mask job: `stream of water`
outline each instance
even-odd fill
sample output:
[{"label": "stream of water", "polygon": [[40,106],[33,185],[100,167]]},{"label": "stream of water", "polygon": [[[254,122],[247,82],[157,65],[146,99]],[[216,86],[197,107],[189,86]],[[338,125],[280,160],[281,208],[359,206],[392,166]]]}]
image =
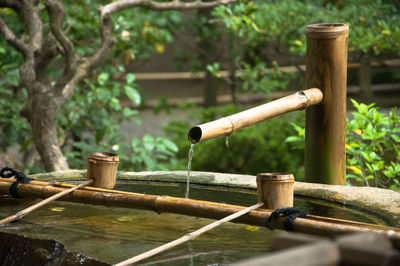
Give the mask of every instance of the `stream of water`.
[{"label": "stream of water", "polygon": [[187,176],[186,189],[185,198],[189,198],[189,193],[190,179],[191,167],[192,159],[193,155],[194,147],[195,144],[192,143],[189,151],[188,158],[188,169]]},{"label": "stream of water", "polygon": [[229,136],[225,137],[225,144],[228,149],[229,145]]}]

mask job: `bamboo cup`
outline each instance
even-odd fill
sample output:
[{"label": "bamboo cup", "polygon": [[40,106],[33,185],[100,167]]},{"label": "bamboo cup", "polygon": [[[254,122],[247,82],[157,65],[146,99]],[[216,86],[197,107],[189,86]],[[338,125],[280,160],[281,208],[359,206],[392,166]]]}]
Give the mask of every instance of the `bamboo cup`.
[{"label": "bamboo cup", "polygon": [[104,152],[94,152],[88,155],[88,159],[87,178],[88,180],[93,178],[95,180],[93,186],[100,188],[105,188],[110,189],[114,187],[116,182],[116,177],[119,160],[119,156],[117,154]]},{"label": "bamboo cup", "polygon": [[294,176],[291,174],[267,173],[262,173],[257,175],[257,188],[258,202],[265,202],[264,208],[269,209],[275,210],[280,208],[293,207],[294,183]]}]

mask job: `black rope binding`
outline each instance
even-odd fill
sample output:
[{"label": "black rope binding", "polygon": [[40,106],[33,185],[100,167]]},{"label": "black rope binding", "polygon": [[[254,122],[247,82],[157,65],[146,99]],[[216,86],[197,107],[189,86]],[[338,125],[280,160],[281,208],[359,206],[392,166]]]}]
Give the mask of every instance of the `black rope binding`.
[{"label": "black rope binding", "polygon": [[304,218],[309,214],[305,211],[303,211],[294,207],[287,207],[289,208],[285,208],[277,209],[271,213],[271,214],[267,220],[267,227],[269,222],[278,217],[282,214],[282,216],[286,216],[287,217],[285,221],[284,222],[284,229],[287,231],[294,231],[293,224],[293,222],[297,217]]},{"label": "black rope binding", "polygon": [[0,177],[4,178],[8,178],[15,177],[16,179],[16,181],[11,184],[10,189],[10,195],[16,198],[21,198],[18,194],[17,188],[20,183],[26,184],[33,179],[31,178],[26,177],[24,173],[15,171],[14,169],[7,167],[5,167],[0,170]]}]

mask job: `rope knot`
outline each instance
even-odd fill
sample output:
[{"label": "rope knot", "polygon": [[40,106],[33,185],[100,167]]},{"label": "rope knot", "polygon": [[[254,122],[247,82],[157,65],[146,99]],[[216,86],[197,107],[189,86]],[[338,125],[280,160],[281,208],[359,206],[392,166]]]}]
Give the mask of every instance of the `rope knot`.
[{"label": "rope knot", "polygon": [[287,217],[284,222],[284,229],[287,231],[294,231],[293,224],[293,222],[297,217],[304,218],[309,214],[305,211],[303,211],[294,207],[289,207],[287,208],[283,208],[277,209],[271,213],[271,214],[267,220],[267,225],[268,227],[268,223],[274,219],[275,219],[281,215]]},{"label": "rope knot", "polygon": [[29,183],[29,181],[33,180],[32,178],[28,178],[25,174],[21,172],[17,172],[17,171],[13,169],[8,167],[5,167],[0,170],[0,177],[4,178],[8,178],[15,177],[16,181],[11,184],[10,189],[10,195],[16,198],[21,198],[18,194],[18,189],[17,191],[18,184],[22,183],[25,184]]}]

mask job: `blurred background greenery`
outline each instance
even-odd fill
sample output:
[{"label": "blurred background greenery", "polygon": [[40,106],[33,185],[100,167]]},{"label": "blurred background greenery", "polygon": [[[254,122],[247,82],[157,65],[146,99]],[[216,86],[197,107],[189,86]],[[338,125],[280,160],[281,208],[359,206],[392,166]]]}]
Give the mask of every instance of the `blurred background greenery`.
[{"label": "blurred background greenery", "polygon": [[[306,41],[305,30],[307,25],[317,23],[340,22],[350,25],[349,50],[348,95],[358,101],[348,105],[354,111],[347,121],[348,183],[400,189],[399,119],[394,110],[385,109],[400,104],[400,23],[400,2],[395,0],[307,0],[253,1],[241,0],[234,4],[205,10],[185,11],[154,11],[143,8],[126,9],[113,15],[113,35],[117,41],[106,64],[98,68],[87,78],[76,86],[73,96],[63,107],[58,116],[57,132],[62,149],[70,168],[86,168],[86,155],[94,151],[110,151],[120,154],[120,171],[186,170],[190,143],[187,139],[187,132],[193,124],[205,122],[254,106],[293,91],[304,89],[304,69]],[[295,112],[234,133],[229,139],[229,148],[224,137],[195,145],[192,170],[252,174],[263,172],[293,172],[299,181],[304,174],[303,159],[304,112]],[[22,108],[28,101],[29,94],[21,84],[18,69],[24,58],[1,37],[0,42],[1,63],[0,68],[0,151],[3,164],[10,164],[29,173],[45,171],[36,152],[29,122],[20,115]],[[63,28],[74,44],[77,57],[94,54],[100,43],[98,5],[109,1],[78,0],[64,3],[67,18]],[[0,16],[19,35],[24,36],[25,30],[16,13],[8,8],[0,8]],[[61,73],[60,60],[56,59],[46,71],[55,80]],[[158,125],[146,126],[149,121],[161,115],[169,116]],[[161,78],[160,72],[178,73],[175,78]],[[40,2],[42,21],[48,21],[48,16]],[[154,78],[145,78],[145,73],[152,73]],[[188,71],[192,78],[183,78]],[[382,113],[376,106],[385,107]],[[152,114],[144,116],[150,109]]]}]

